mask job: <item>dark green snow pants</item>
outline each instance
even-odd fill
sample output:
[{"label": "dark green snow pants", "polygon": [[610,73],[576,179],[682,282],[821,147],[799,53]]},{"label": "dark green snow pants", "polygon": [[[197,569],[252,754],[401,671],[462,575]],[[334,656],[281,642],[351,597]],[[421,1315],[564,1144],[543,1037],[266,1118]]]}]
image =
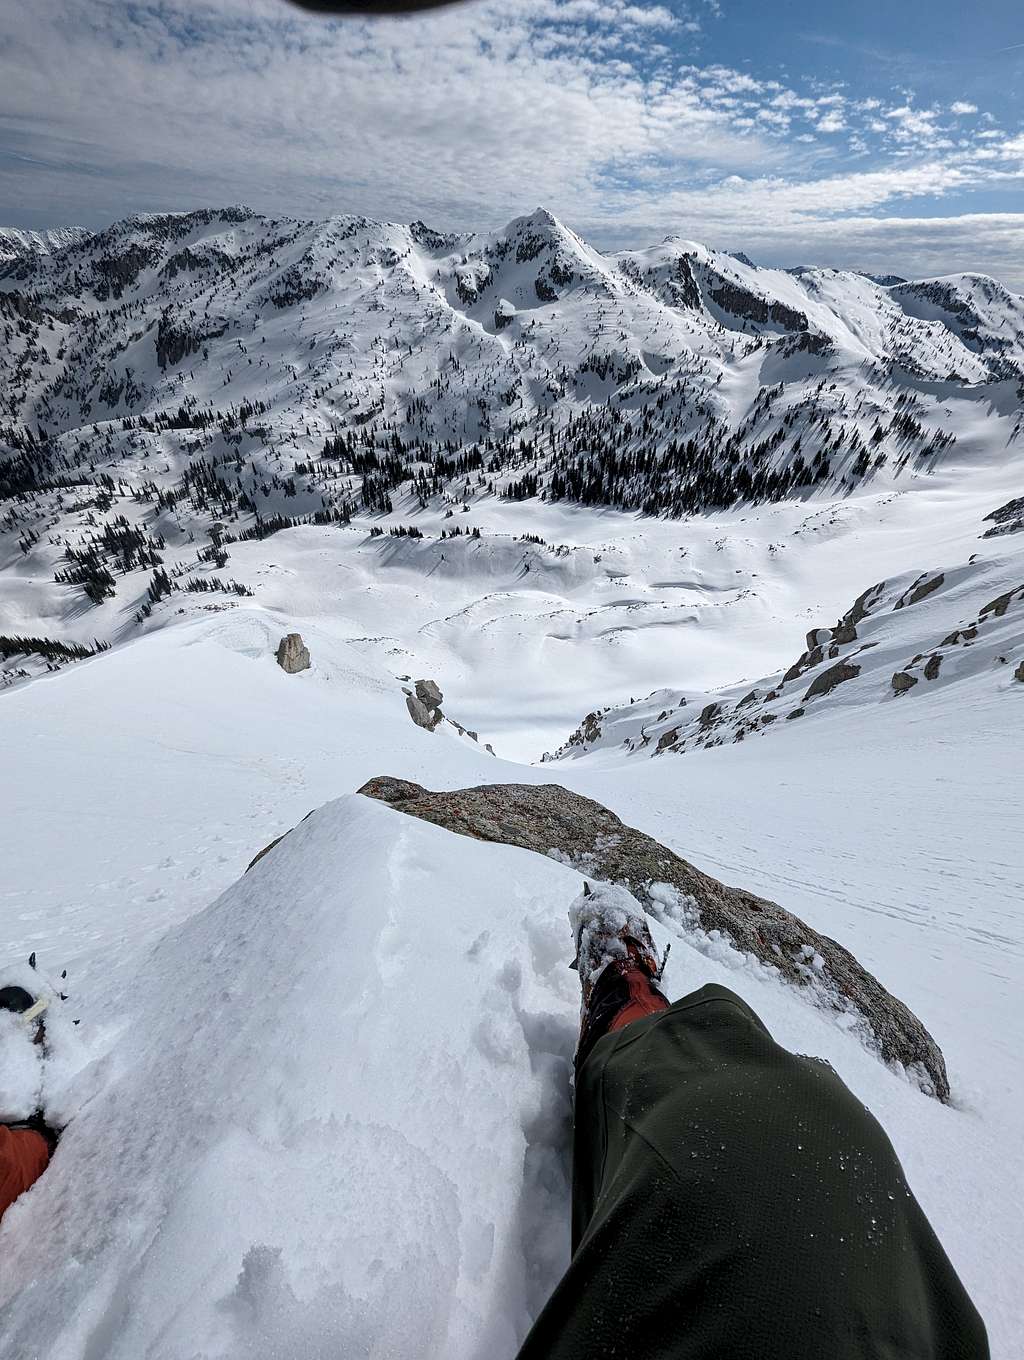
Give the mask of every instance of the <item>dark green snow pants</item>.
[{"label": "dark green snow pants", "polygon": [[985,1360],[989,1353],[983,1324],[912,1193],[884,1130],[825,1062],[791,1054],[775,1043],[751,1007],[725,987],[708,985],[664,1010],[599,1039],[577,1073],[573,1183],[573,1255],[569,1268],[522,1346],[518,1360],[914,1360]]}]

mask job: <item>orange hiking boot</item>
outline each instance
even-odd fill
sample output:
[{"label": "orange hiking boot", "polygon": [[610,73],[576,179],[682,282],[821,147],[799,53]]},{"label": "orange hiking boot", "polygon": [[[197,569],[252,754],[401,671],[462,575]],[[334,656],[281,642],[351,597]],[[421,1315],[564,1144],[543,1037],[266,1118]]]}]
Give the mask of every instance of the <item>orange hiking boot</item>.
[{"label": "orange hiking boot", "polygon": [[576,958],[570,966],[579,971],[581,986],[581,1031],[576,1064],[581,1063],[599,1037],[633,1020],[666,1008],[669,1003],[658,987],[669,951],[659,960],[645,915],[636,899],[624,888],[602,884],[594,891],[585,883],[583,893],[569,909],[576,942]]}]

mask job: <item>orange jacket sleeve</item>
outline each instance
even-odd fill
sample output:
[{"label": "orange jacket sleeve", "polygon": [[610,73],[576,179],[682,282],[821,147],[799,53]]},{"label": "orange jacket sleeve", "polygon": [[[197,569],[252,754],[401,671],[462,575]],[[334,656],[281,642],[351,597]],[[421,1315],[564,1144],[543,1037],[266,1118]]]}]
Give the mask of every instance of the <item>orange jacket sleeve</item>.
[{"label": "orange jacket sleeve", "polygon": [[46,1139],[33,1129],[12,1129],[0,1124],[0,1218],[19,1196],[33,1185],[48,1165],[50,1154]]}]

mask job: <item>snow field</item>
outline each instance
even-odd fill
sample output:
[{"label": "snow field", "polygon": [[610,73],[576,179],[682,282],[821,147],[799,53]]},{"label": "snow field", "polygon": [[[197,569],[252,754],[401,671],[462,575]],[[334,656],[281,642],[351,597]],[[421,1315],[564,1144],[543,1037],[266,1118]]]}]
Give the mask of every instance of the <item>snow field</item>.
[{"label": "snow field", "polygon": [[565,1135],[576,979],[565,966],[565,906],[577,877],[565,868],[523,852],[461,840],[454,855],[447,835],[364,799],[348,797],[317,812],[213,905],[170,930],[134,978],[123,978],[105,1006],[126,1019],[122,1035],[80,1075],[77,1111],[52,1171],[4,1222],[6,1355],[272,1356],[307,1339],[311,1352],[422,1356],[511,1354],[567,1251]]}]

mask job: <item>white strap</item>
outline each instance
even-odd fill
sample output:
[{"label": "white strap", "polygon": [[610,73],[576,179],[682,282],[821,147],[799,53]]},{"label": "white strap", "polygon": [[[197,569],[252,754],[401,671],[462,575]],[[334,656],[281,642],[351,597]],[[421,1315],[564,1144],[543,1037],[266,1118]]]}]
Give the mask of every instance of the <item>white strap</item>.
[{"label": "white strap", "polygon": [[39,998],[32,1007],[22,1013],[21,1018],[24,1023],[28,1025],[42,1014],[49,1007],[49,1001],[44,998]]}]

